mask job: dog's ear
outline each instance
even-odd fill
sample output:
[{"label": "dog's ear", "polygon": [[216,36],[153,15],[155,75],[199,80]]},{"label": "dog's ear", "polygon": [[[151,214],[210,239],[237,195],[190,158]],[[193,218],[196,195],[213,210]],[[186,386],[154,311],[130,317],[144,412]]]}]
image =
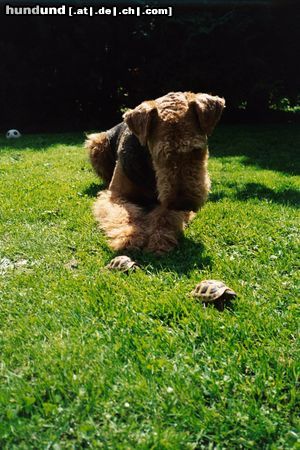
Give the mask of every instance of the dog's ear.
[{"label": "dog's ear", "polygon": [[124,121],[125,121],[129,128],[137,137],[142,145],[145,146],[149,135],[151,123],[153,118],[157,111],[156,106],[154,101],[145,101],[134,109],[126,112],[123,116]]},{"label": "dog's ear", "polygon": [[189,100],[192,104],[196,111],[201,128],[205,133],[205,134],[210,135],[214,129],[221,116],[222,112],[225,107],[225,99],[217,96],[212,96],[208,94],[196,94]]}]

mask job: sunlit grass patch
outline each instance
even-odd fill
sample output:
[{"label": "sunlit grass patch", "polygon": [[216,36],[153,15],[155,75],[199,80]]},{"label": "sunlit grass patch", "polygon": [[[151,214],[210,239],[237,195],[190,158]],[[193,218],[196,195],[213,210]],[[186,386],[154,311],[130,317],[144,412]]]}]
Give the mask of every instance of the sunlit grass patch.
[{"label": "sunlit grass patch", "polygon": [[[137,252],[133,255],[144,269],[128,275],[106,271],[104,267],[113,256],[102,233],[98,230],[91,212],[96,193],[103,186],[93,173],[82,145],[84,135],[25,136],[15,142],[0,139],[0,448],[110,448],[114,449],[251,448],[290,449],[299,446],[299,264],[299,194],[298,159],[299,133],[294,126],[278,127],[220,126],[210,142],[211,156],[209,165],[212,181],[212,191],[209,201],[187,229],[178,249],[161,258]],[[188,294],[199,281],[206,278],[222,279],[239,294],[232,308],[221,313],[213,308],[205,308]]]}]

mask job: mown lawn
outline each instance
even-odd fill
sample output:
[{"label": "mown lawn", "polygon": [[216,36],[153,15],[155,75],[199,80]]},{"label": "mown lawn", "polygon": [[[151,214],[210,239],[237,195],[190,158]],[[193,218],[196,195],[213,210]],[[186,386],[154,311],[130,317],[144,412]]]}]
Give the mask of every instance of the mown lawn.
[{"label": "mown lawn", "polygon": [[[210,141],[212,190],[210,200],[185,232],[179,249],[162,258],[140,253],[133,255],[142,265],[143,269],[129,275],[109,272],[103,268],[114,255],[109,249],[91,214],[91,207],[101,183],[92,172],[82,145],[84,136],[77,134],[26,136],[15,142],[0,138],[0,448],[7,449],[206,449],[300,449],[299,352],[299,272],[296,264],[299,253],[299,164],[300,132],[294,124],[270,126],[219,126]],[[200,280],[207,278],[222,279],[240,295],[231,308],[221,312],[212,307],[205,308],[188,294]]]}]

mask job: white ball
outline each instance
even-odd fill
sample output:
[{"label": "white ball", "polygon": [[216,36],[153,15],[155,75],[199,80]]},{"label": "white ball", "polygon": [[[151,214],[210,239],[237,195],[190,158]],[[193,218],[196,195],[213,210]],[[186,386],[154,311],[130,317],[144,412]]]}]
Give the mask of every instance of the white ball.
[{"label": "white ball", "polygon": [[6,136],[7,139],[13,139],[21,137],[21,133],[17,130],[15,129],[11,129],[7,131]]}]

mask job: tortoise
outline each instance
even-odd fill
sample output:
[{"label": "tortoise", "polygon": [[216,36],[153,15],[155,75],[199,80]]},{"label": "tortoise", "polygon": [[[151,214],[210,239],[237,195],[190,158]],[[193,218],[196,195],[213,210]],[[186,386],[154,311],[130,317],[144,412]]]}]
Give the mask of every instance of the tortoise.
[{"label": "tortoise", "polygon": [[204,280],[197,284],[195,288],[190,294],[195,297],[199,297],[205,305],[211,303],[213,303],[216,307],[218,309],[222,311],[224,310],[224,305],[225,301],[229,301],[236,297],[237,295],[231,288],[227,286],[224,282],[216,280]]},{"label": "tortoise", "polygon": [[137,263],[127,256],[123,255],[121,255],[112,259],[108,265],[105,267],[111,270],[118,270],[124,272],[129,272],[132,268],[132,270],[136,270],[139,267]]}]

